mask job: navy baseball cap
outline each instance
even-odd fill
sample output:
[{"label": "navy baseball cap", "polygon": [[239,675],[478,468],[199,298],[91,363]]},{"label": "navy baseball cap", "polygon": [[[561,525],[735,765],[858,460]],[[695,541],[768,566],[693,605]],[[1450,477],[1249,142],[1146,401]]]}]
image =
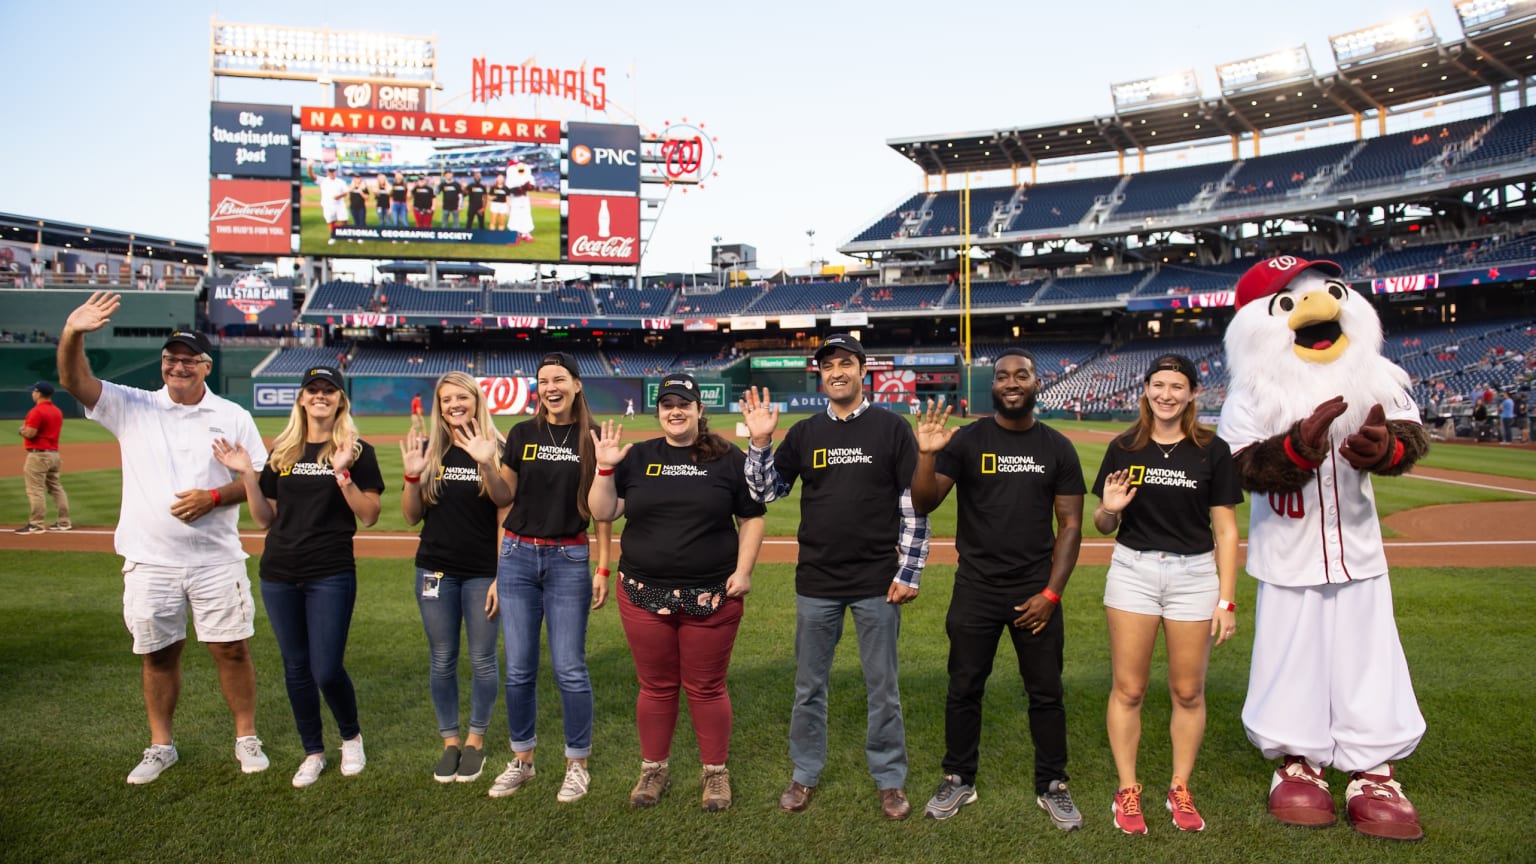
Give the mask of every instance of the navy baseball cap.
[{"label": "navy baseball cap", "polygon": [[344,390],[344,377],[338,369],[328,366],[316,366],[307,370],[301,382],[301,387],[305,387],[310,383],[317,380],[323,380],[331,384],[339,390]]},{"label": "navy baseball cap", "polygon": [[190,348],[199,355],[211,355],[211,345],[206,335],[193,331],[177,330],[170,335],[163,346],[163,350],[174,344],[179,344]]},{"label": "navy baseball cap", "polygon": [[835,350],[840,349],[845,350],[856,356],[862,365],[866,360],[866,353],[859,341],[846,334],[835,334],[826,338],[813,355],[813,359],[818,362]]},{"label": "navy baseball cap", "polygon": [[701,398],[698,385],[694,378],[690,374],[678,373],[666,377],[662,382],[657,395],[657,402],[667,395],[675,395],[691,402],[699,402]]},{"label": "navy baseball cap", "polygon": [[1144,382],[1149,382],[1152,376],[1159,371],[1174,371],[1184,375],[1192,388],[1197,388],[1199,384],[1199,375],[1196,367],[1192,360],[1183,355],[1172,353],[1160,356],[1152,362],[1145,375]]},{"label": "navy baseball cap", "polygon": [[55,391],[54,387],[50,382],[44,381],[38,381],[32,386],[31,391],[39,393],[45,397],[51,397]]}]

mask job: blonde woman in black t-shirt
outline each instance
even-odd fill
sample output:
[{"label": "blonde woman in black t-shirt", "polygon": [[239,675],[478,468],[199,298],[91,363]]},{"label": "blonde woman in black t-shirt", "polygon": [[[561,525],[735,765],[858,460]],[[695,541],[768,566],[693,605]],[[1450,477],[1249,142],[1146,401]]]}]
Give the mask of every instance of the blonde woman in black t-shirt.
[{"label": "blonde woman in black t-shirt", "polygon": [[[407,524],[424,523],[416,559],[414,588],[429,646],[431,698],[444,748],[433,775],[438,782],[471,782],[479,778],[484,764],[484,740],[500,685],[497,658],[496,590],[499,509],[496,501],[512,497],[499,473],[503,443],[475,378],[455,370],[440,377],[434,386],[430,422],[426,435],[418,433],[415,420],[401,448],[405,485],[400,504]],[[461,623],[465,634],[472,673],[470,718],[466,737],[461,738],[458,671]]]},{"label": "blonde woman in black t-shirt", "polygon": [[1187,786],[1205,730],[1205,674],[1213,640],[1218,645],[1234,635],[1238,532],[1234,507],[1242,498],[1237,473],[1228,444],[1197,423],[1195,397],[1200,379],[1192,360],[1171,353],[1155,360],[1146,374],[1139,419],[1108,447],[1093,490],[1102,500],[1093,517],[1096,529],[1117,539],[1106,583],[1105,602],[1111,648],[1113,682],[1106,722],[1119,780],[1113,808],[1116,826],[1129,835],[1147,833],[1135,767],[1141,732],[1140,718],[1157,631],[1161,625],[1167,645],[1173,763],[1166,804],[1178,829],[1197,832],[1205,827]]},{"label": "blonde woman in black t-shirt", "polygon": [[342,663],[357,592],[353,539],[358,523],[369,527],[377,521],[384,484],[373,447],[359,439],[340,371],[323,365],[306,371],[287,426],[274,442],[264,469],[256,473],[245,449],[222,441],[215,445],[215,458],[242,477],[252,518],[260,528],[270,528],[260,563],[261,594],[282,657],[288,694],[306,757],[291,781],[296,788],[313,784],[326,765],[320,704],[322,696],[331,709],[342,738],[341,774],[348,777],[362,772],[366,763],[354,687]]}]

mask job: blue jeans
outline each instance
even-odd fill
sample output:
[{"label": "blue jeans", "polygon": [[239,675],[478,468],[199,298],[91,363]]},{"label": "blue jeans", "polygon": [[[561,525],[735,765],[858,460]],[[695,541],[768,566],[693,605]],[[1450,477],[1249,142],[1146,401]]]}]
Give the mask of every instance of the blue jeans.
[{"label": "blue jeans", "polygon": [[456,229],[460,228],[460,210],[443,210],[443,227],[447,228],[450,227]]},{"label": "blue jeans", "polygon": [[497,587],[507,664],[505,684],[510,741],[514,752],[533,750],[537,743],[536,729],[537,709],[536,679],[540,661],[539,648],[541,622],[546,622],[552,673],[561,695],[567,759],[584,759],[590,755],[593,720],[593,696],[585,655],[586,632],[592,597],[592,578],[588,568],[589,546],[539,546],[503,537],[498,568]]},{"label": "blue jeans", "polygon": [[389,217],[391,226],[406,227],[409,223],[406,203],[402,202],[392,202],[390,206]]},{"label": "blue jeans", "polygon": [[488,728],[491,712],[498,695],[499,676],[496,652],[498,628],[485,614],[484,603],[495,577],[462,578],[444,573],[438,582],[438,594],[433,599],[423,596],[424,578],[435,572],[417,568],[415,590],[430,653],[430,692],[441,735],[445,739],[459,736],[459,693],[458,674],[461,620],[467,640],[472,677],[469,734],[483,736]]},{"label": "blue jeans", "polygon": [[826,761],[828,683],[836,647],[842,635],[846,610],[852,611],[866,686],[867,708],[866,759],[870,773],[880,789],[904,787],[907,765],[904,725],[901,711],[897,664],[897,648],[900,626],[900,605],[887,602],[884,594],[856,600],[815,598],[797,594],[795,646],[796,661],[795,698],[790,721],[790,754],[793,766],[793,780],[806,786],[816,786]]},{"label": "blue jeans", "polygon": [[360,735],[356,691],[342,664],[356,596],[356,574],[351,570],[331,576],[292,584],[265,580],[260,583],[263,601],[282,656],[286,685],[297,728],[306,754],[325,753],[320,705],[321,695],[330,708],[344,741]]}]

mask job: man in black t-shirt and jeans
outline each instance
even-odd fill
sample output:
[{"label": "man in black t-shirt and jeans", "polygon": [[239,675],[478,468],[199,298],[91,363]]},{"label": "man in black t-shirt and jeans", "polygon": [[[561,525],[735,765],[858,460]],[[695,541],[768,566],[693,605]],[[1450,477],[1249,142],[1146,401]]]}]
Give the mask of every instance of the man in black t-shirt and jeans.
[{"label": "man in black t-shirt and jeans", "polygon": [[459,183],[451,170],[444,170],[442,178],[437,190],[442,199],[443,219],[442,227],[456,229],[460,227],[460,203],[463,186]]},{"label": "man in black t-shirt and jeans", "polygon": [[[1012,640],[1029,703],[1030,731],[1035,750],[1034,783],[1038,802],[1060,830],[1081,828],[1082,818],[1067,789],[1067,740],[1062,680],[1064,620],[1058,605],[1079,554],[1085,484],[1076,450],[1065,436],[1037,421],[1032,414],[1041,385],[1032,355],[1018,347],[1003,350],[994,365],[992,392],[995,414],[964,427],[946,428],[951,408],[930,405],[917,430],[918,459],[911,483],[913,503],[920,514],[936,509],[956,484],[960,486],[956,541],[959,560],[946,626],[950,645],[943,778],[924,813],[943,821],[975,800],[984,687],[992,668],[1000,632],[1006,629]],[[1051,533],[1053,513],[1058,533]]]},{"label": "man in black t-shirt and jeans", "polygon": [[882,812],[888,820],[906,819],[911,809],[903,790],[908,761],[898,682],[897,655],[901,605],[915,599],[927,553],[928,520],[914,511],[908,485],[917,458],[910,424],[892,412],[872,405],[862,393],[866,354],[859,342],[846,334],[829,336],[814,354],[829,409],[794,424],[774,454],[771,445],[779,414],[767,390],[749,389],[743,400],[743,417],[752,435],[745,474],[754,499],[766,503],[788,494],[797,478],[802,482],[796,593],[796,686],[789,733],[793,778],[778,802],[782,811],[797,812],[806,809],[826,761],[828,683],[835,649],[848,611],[853,615],[867,691],[866,761],[879,791]]}]

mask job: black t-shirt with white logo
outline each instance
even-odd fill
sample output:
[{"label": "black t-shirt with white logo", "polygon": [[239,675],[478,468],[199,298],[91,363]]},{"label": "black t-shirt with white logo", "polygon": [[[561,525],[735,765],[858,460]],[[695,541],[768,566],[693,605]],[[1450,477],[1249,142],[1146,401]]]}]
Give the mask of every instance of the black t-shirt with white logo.
[{"label": "black t-shirt with white logo", "polygon": [[506,186],[493,186],[490,190],[491,199],[493,203],[505,203],[509,200],[510,191]]},{"label": "black t-shirt with white logo", "polygon": [[1239,476],[1228,444],[1218,436],[1202,449],[1187,438],[1170,448],[1150,442],[1138,452],[1122,449],[1119,438],[1108,447],[1093,488],[1094,494],[1102,498],[1105,479],[1113,471],[1128,470],[1135,496],[1122,514],[1115,540],[1131,549],[1189,555],[1213,551],[1215,545],[1210,524],[1210,508],[1238,504],[1243,500]]},{"label": "black t-shirt with white logo", "polygon": [[936,471],[953,479],[958,487],[957,544],[959,559],[955,581],[982,588],[1037,590],[1047,585],[1055,540],[1053,522],[1055,497],[1085,495],[1086,491],[1079,458],[1071,442],[1062,434],[1037,420],[1027,431],[1002,429],[991,416],[959,429],[949,443],[936,457]]},{"label": "black t-shirt with white logo", "polygon": [[390,189],[391,202],[403,204],[406,203],[408,190],[406,184],[402,182],[393,184]]},{"label": "black t-shirt with white logo", "polygon": [[[488,497],[481,495],[481,475],[478,463],[463,449],[453,445],[444,455],[437,487],[437,504],[424,509],[420,543],[415,561],[417,567],[440,572],[451,576],[478,577],[495,576],[497,570],[498,530],[496,504]],[[422,478],[421,483],[433,482],[431,478]]]},{"label": "black t-shirt with white logo", "polygon": [[504,525],[506,529],[523,536],[549,539],[574,536],[586,530],[588,524],[577,509],[580,481],[579,449],[581,432],[574,424],[558,425],[546,423],[541,417],[517,423],[508,434],[502,462],[517,474],[516,497]]},{"label": "black t-shirt with white logo", "polygon": [[467,191],[468,205],[470,209],[483,209],[483,206],[487,188],[483,182],[472,182],[467,187]]},{"label": "black t-shirt with white logo", "polygon": [[[298,462],[279,474],[268,461],[258,481],[263,495],[276,504],[276,517],[268,533],[260,563],[260,577],[265,580],[294,583],[355,570],[353,539],[358,523],[337,482],[331,465],[315,462],[322,444],[306,444]],[[349,470],[354,484],[362,491],[383,492],[385,486],[373,446],[361,441],[361,450]]]},{"label": "black t-shirt with white logo", "polygon": [[440,184],[438,190],[442,198],[444,210],[458,210],[463,186],[456,181],[448,181]]},{"label": "black t-shirt with white logo", "polygon": [[419,184],[412,189],[412,207],[416,210],[429,210],[433,209],[434,203],[434,192],[431,187],[425,184]]},{"label": "black t-shirt with white logo", "polygon": [[795,423],[774,455],[774,467],[783,480],[801,482],[801,516],[798,534],[799,551],[795,591],[804,596],[835,599],[862,598],[886,594],[899,566],[897,547],[901,528],[900,497],[909,484],[916,462],[916,443],[908,421],[879,406],[871,406],[852,420],[836,421],[823,412]]},{"label": "black t-shirt with white logo", "polygon": [[696,463],[692,461],[692,449],[672,446],[662,437],[635,444],[615,470],[615,489],[624,503],[625,522],[619,570],[631,579],[668,588],[690,588],[717,584],[731,575],[737,563],[738,536],[733,517],[750,518],[764,515],[766,507],[752,499],[744,478],[745,454],[734,446],[718,460]]}]

